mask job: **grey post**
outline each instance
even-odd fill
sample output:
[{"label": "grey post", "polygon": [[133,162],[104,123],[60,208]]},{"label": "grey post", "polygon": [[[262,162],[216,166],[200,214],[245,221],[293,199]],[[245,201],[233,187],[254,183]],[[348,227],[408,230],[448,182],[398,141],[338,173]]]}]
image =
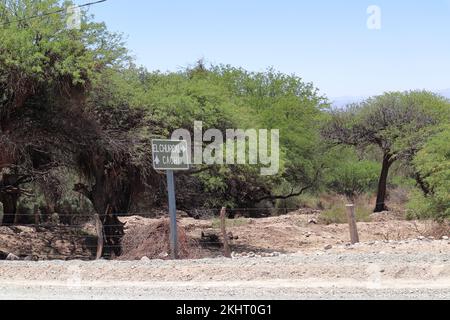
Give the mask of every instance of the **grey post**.
[{"label": "grey post", "polygon": [[174,174],[173,170],[167,170],[167,180],[169,203],[170,225],[170,239],[171,255],[172,259],[178,259],[178,242],[177,227],[176,204],[175,189]]},{"label": "grey post", "polygon": [[172,259],[178,259],[178,241],[177,218],[174,171],[189,170],[188,146],[186,141],[174,140],[154,139],[152,142],[152,148],[153,166],[156,171],[166,171],[167,179],[169,209],[170,221],[170,247]]}]

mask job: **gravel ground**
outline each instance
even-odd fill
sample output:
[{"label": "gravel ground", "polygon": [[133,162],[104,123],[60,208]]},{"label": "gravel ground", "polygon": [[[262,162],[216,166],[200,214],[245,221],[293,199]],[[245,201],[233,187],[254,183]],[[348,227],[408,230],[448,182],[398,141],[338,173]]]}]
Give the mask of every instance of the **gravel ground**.
[{"label": "gravel ground", "polygon": [[[351,247],[344,246],[307,254],[298,253],[268,258],[255,257],[251,258],[188,260],[180,261],[147,260],[130,262],[126,261],[66,262],[59,261],[39,262],[0,262],[0,299],[306,299],[450,299],[450,246],[447,241],[422,241],[413,240],[404,242],[369,243]],[[419,249],[412,251],[413,246]]]}]

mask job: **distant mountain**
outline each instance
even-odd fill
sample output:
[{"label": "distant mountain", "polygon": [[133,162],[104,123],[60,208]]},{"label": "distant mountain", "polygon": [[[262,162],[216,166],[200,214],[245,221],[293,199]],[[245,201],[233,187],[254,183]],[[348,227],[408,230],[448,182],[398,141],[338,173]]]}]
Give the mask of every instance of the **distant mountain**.
[{"label": "distant mountain", "polygon": [[[330,98],[331,103],[332,107],[339,109],[341,109],[352,103],[358,103],[363,101],[367,99],[369,97],[359,96],[344,96],[342,97]],[[441,90],[442,91],[437,91],[437,93],[449,99],[450,99],[450,87],[449,89]]]},{"label": "distant mountain", "polygon": [[450,99],[450,89],[446,89],[446,90],[439,91],[438,93],[443,96]]},{"label": "distant mountain", "polygon": [[341,109],[345,107],[350,104],[355,103],[361,102],[367,98],[368,97],[364,97],[360,96],[361,97],[354,96],[356,97],[350,96],[342,96],[344,97],[330,98],[330,99],[332,107],[336,108]]}]

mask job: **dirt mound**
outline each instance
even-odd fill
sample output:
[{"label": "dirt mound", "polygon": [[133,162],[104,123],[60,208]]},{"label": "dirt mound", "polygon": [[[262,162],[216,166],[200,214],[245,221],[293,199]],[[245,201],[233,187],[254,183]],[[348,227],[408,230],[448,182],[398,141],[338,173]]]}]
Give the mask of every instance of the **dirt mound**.
[{"label": "dirt mound", "polygon": [[85,231],[63,226],[41,226],[37,227],[25,226],[14,226],[12,227],[0,227],[0,252],[9,254],[10,253],[22,259],[33,260],[71,260],[75,259],[86,260],[92,259],[96,244],[96,238],[86,233]]},{"label": "dirt mound", "polygon": [[400,212],[392,211],[385,211],[383,212],[370,214],[370,218],[372,222],[379,222],[398,221],[405,220],[404,216],[405,217],[404,213]]},{"label": "dirt mound", "polygon": [[[125,235],[122,241],[122,245],[123,253],[119,260],[139,260],[145,257],[152,259],[170,259],[170,246],[169,242],[170,236],[170,223],[169,219],[158,219],[149,224],[149,220],[146,221],[147,223],[138,224],[133,220],[127,225]],[[183,226],[178,226],[178,246],[180,259],[197,259],[205,256],[198,241],[187,235]]]}]

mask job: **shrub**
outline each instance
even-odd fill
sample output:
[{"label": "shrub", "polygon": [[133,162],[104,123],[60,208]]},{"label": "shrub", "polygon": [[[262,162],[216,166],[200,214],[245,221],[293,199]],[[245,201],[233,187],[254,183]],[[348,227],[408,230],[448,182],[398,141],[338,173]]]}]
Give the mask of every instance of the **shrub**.
[{"label": "shrub", "polygon": [[340,162],[338,162],[335,167],[331,170],[327,184],[329,188],[339,194],[347,196],[349,199],[353,199],[359,195],[376,190],[376,186],[378,182],[379,173],[381,169],[380,165],[374,162],[364,160],[360,161],[351,158]]},{"label": "shrub", "polygon": [[414,161],[414,163],[423,181],[428,192],[424,195],[415,194],[409,205],[412,216],[423,217],[433,217],[439,219],[450,216],[450,143],[450,126],[445,126],[442,131],[431,139],[426,145],[418,154]]},{"label": "shrub", "polygon": [[[320,223],[327,224],[327,225],[332,224],[343,224],[348,222],[346,207],[344,202],[342,202],[332,206],[330,209],[323,211],[320,217]],[[368,206],[368,204],[364,201],[358,200],[355,207],[355,213],[357,222],[368,222],[371,220],[372,208]]]}]

